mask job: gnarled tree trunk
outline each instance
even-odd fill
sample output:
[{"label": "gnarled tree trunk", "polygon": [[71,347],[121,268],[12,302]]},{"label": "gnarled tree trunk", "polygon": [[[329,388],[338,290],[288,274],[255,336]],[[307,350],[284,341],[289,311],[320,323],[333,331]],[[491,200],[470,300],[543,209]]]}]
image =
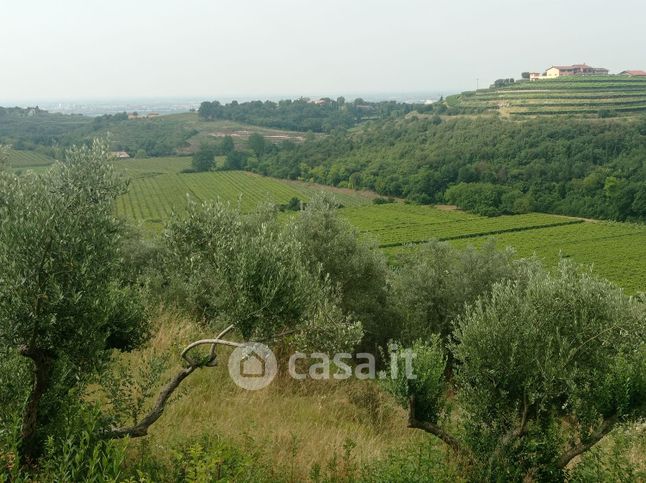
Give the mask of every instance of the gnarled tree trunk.
[{"label": "gnarled tree trunk", "polygon": [[20,441],[18,450],[23,465],[33,465],[42,452],[42,441],[39,440],[38,433],[38,419],[40,402],[43,396],[49,387],[55,359],[53,353],[47,350],[34,348],[24,346],[19,349],[20,354],[32,360],[33,364],[32,388],[30,394],[23,412]]}]

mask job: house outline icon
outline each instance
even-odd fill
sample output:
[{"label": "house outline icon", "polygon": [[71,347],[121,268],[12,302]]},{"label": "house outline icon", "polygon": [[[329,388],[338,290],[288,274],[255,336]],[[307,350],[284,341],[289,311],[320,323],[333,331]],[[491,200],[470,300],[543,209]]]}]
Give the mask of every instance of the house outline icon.
[{"label": "house outline icon", "polygon": [[228,367],[229,374],[234,382],[241,388],[249,390],[258,390],[263,388],[270,384],[278,372],[278,367],[276,357],[269,347],[261,343],[248,343],[239,345],[229,356]]},{"label": "house outline icon", "polygon": [[239,374],[243,377],[248,378],[261,378],[265,376],[265,359],[259,354],[254,350],[245,358],[240,361],[240,370]]}]

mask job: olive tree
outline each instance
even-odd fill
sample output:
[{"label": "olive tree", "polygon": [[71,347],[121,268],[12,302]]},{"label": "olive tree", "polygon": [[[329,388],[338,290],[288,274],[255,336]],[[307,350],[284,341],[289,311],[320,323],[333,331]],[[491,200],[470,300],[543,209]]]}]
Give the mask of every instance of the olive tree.
[{"label": "olive tree", "polygon": [[131,348],[139,342],[145,333],[141,309],[134,294],[119,284],[121,223],[113,216],[113,201],[124,191],[126,184],[111,168],[109,146],[96,140],[90,147],[73,148],[67,154],[67,160],[40,174],[30,173],[20,176],[0,172],[0,346],[5,350],[13,350],[30,362],[31,388],[22,412],[19,448],[23,463],[33,462],[41,453],[44,440],[55,421],[63,398],[88,375],[99,368],[109,348]]},{"label": "olive tree", "polygon": [[[635,421],[646,414],[646,307],[641,300],[625,296],[620,289],[585,272],[580,272],[570,263],[562,262],[555,275],[532,266],[522,281],[502,281],[494,285],[490,295],[471,305],[457,321],[449,347],[445,350],[435,337],[432,342],[415,348],[420,355],[413,363],[418,379],[409,381],[402,376],[389,387],[409,408],[409,426],[434,434],[468,462],[474,478],[489,480],[561,480],[570,462],[600,441],[619,423]],[[454,377],[450,380],[440,375],[450,353],[455,361]]]},{"label": "olive tree", "polygon": [[374,344],[382,344],[395,335],[393,324],[394,317],[389,308],[387,296],[387,277],[388,271],[384,256],[369,243],[359,239],[356,229],[338,215],[338,204],[333,195],[326,193],[319,193],[296,215],[286,229],[300,244],[301,257],[311,273],[331,282],[340,293],[342,309],[362,321],[366,334],[364,344],[374,350]]},{"label": "olive tree", "polygon": [[268,207],[247,215],[226,203],[214,202],[189,205],[186,215],[175,217],[169,224],[164,236],[166,252],[165,259],[166,270],[165,296],[185,307],[214,327],[221,327],[234,324],[246,339],[271,338],[280,333],[300,334],[299,341],[307,339],[305,332],[314,336],[323,330],[327,335],[326,344],[337,349],[351,349],[362,336],[361,324],[348,313],[343,311],[339,293],[326,277],[319,276],[319,269],[313,274],[304,259],[302,244],[290,229],[277,219],[275,210]]},{"label": "olive tree", "polygon": [[390,275],[390,296],[392,305],[396,308],[401,326],[399,338],[402,343],[410,343],[420,338],[425,339],[437,333],[446,341],[452,330],[452,322],[464,309],[465,304],[474,302],[477,298],[489,292],[494,283],[516,278],[524,262],[514,261],[512,250],[498,251],[493,241],[486,243],[479,251],[471,247],[465,250],[459,250],[445,242],[434,241],[414,248],[400,255],[395,268]]}]

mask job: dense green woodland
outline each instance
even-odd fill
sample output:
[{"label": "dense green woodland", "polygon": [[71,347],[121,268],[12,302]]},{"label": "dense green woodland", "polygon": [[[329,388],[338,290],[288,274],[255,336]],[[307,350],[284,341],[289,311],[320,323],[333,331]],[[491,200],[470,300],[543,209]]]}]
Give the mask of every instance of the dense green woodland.
[{"label": "dense green woodland", "polygon": [[492,117],[470,118],[445,118],[410,115],[406,118],[375,122],[358,129],[307,142],[301,145],[285,143],[248,166],[257,172],[279,177],[304,179],[337,186],[374,190],[383,195],[404,197],[414,202],[427,203],[449,202],[481,214],[491,215],[532,211],[542,211],[596,218],[623,220],[646,220],[646,117],[608,121],[565,118],[544,120],[510,121]]},{"label": "dense green woodland", "polygon": [[68,115],[48,112],[40,109],[6,108],[0,107],[0,143],[11,145],[17,150],[33,150],[62,160],[64,149],[76,144],[85,144],[98,137],[110,137],[112,149],[129,152],[133,156],[140,152],[149,156],[161,156],[175,153],[178,148],[185,147],[189,138],[197,132],[188,128],[181,122],[158,118],[129,120],[126,113],[99,116],[94,118],[80,115]]},{"label": "dense green woodland", "polygon": [[347,102],[342,96],[335,100],[327,98],[321,100],[316,103],[306,99],[273,101],[254,101],[240,103],[236,101],[223,105],[218,101],[202,102],[198,112],[201,119],[207,120],[226,119],[254,125],[299,131],[330,132],[334,130],[350,128],[367,119],[385,119],[392,116],[398,117],[415,109],[425,107],[391,101],[375,102],[367,102],[358,98],[351,102]]}]

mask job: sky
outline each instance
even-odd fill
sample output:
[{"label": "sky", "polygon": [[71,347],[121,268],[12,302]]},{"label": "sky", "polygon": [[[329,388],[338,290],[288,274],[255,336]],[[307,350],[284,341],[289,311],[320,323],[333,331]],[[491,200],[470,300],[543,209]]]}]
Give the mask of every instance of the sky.
[{"label": "sky", "polygon": [[627,69],[646,69],[646,2],[639,0],[219,0],[0,0],[0,101],[93,99],[157,97],[198,97],[202,98],[332,96],[355,93],[454,92],[486,86],[498,78],[519,77],[522,71],[542,71],[554,64],[586,63],[616,72]]}]

